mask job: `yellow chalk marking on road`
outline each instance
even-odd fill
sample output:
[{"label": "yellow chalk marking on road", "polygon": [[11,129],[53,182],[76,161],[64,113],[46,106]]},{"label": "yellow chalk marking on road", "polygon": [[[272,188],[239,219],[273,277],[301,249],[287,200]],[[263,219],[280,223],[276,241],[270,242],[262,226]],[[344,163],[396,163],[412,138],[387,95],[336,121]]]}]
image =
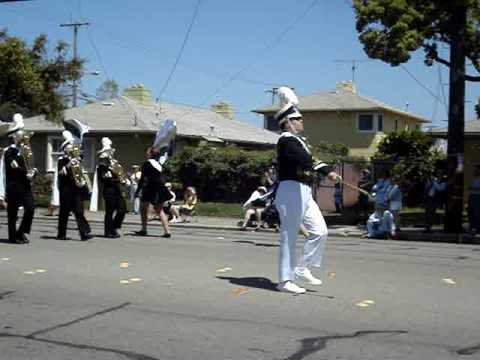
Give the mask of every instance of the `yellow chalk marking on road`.
[{"label": "yellow chalk marking on road", "polygon": [[369,304],[368,304],[364,302],[360,302],[356,303],[356,306],[361,307],[369,307]]},{"label": "yellow chalk marking on road", "polygon": [[120,268],[128,268],[130,264],[128,263],[130,262],[123,262],[121,263],[120,264]]},{"label": "yellow chalk marking on road", "polygon": [[368,300],[363,300],[363,303],[370,305],[376,304],[375,303],[375,301],[367,299]]},{"label": "yellow chalk marking on road", "polygon": [[226,268],[221,268],[216,270],[216,272],[220,273],[224,273],[232,270],[232,268],[228,267],[224,267]]},{"label": "yellow chalk marking on road", "polygon": [[238,295],[242,295],[247,293],[249,292],[249,288],[236,288],[233,290],[234,294]]},{"label": "yellow chalk marking on road", "polygon": [[3,261],[8,261],[11,259],[8,257],[4,257],[0,259]]},{"label": "yellow chalk marking on road", "polygon": [[330,272],[327,274],[328,278],[332,279],[336,278],[336,272]]},{"label": "yellow chalk marking on road", "polygon": [[120,280],[120,284],[130,284],[130,281],[128,280]]},{"label": "yellow chalk marking on road", "polygon": [[36,269],[35,272],[38,273],[45,273],[48,271],[45,269]]},{"label": "yellow chalk marking on road", "polygon": [[456,283],[453,279],[449,278],[446,278],[442,279],[443,282],[450,285],[455,285]]},{"label": "yellow chalk marking on road", "polygon": [[134,278],[130,278],[129,281],[132,282],[140,282],[143,280],[140,278],[136,277]]},{"label": "yellow chalk marking on road", "polygon": [[27,275],[32,275],[36,273],[33,271],[24,271],[24,274]]}]

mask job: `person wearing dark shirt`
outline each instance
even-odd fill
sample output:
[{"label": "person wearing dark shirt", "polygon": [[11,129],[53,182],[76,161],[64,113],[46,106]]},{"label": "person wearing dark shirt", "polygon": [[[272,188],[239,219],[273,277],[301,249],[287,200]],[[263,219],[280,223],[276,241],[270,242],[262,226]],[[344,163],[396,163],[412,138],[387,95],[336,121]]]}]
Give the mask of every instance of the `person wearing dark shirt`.
[{"label": "person wearing dark shirt", "polygon": [[143,164],[141,170],[141,176],[135,196],[136,199],[142,193],[141,202],[141,219],[142,227],[140,231],[136,231],[136,235],[147,236],[148,209],[151,204],[159,217],[163,226],[165,232],[161,237],[170,238],[171,233],[167,217],[163,210],[164,203],[173,197],[165,185],[162,166],[165,162],[167,157],[167,153],[162,153],[154,147],[149,147],[146,154],[147,159]]},{"label": "person wearing dark shirt", "polygon": [[58,159],[57,174],[58,178],[57,180],[60,200],[58,226],[57,239],[62,240],[67,240],[67,224],[71,211],[74,214],[80,235],[81,240],[85,241],[92,238],[91,229],[84,215],[84,203],[83,205],[87,183],[82,179],[79,183],[78,176],[78,171],[83,172],[83,170],[79,163],[81,159],[73,154],[74,146],[75,141],[72,134],[67,130],[62,133],[64,140],[61,147],[65,154]]},{"label": "person wearing dark shirt", "polygon": [[129,181],[125,175],[125,179],[121,179],[113,170],[113,162],[118,161],[113,158],[113,155],[115,149],[111,147],[112,143],[110,139],[105,136],[102,140],[102,149],[98,151],[99,161],[97,168],[97,176],[102,186],[102,192],[105,203],[104,234],[106,238],[119,238],[121,235],[117,232],[121,227],[125,217],[126,211],[126,203],[123,197],[121,187],[122,185],[129,186]]},{"label": "person wearing dark shirt", "polygon": [[[25,233],[29,235],[34,215],[34,201],[32,189],[32,183],[33,179],[37,173],[37,169],[32,167],[33,158],[29,144],[23,141],[30,138],[23,130],[24,124],[22,114],[15,114],[13,120],[10,124],[7,132],[10,142],[10,146],[4,150],[1,167],[2,178],[1,181],[2,184],[0,197],[2,201],[7,200],[8,232],[9,243],[25,244],[30,242]],[[23,206],[23,218],[17,231],[16,226],[19,206]]]},{"label": "person wearing dark shirt", "polygon": [[[281,86],[278,91],[280,102],[280,110],[274,115],[282,132],[277,144],[278,184],[275,203],[279,213],[281,226],[279,266],[279,282],[277,289],[283,292],[298,293],[306,293],[305,289],[297,285],[294,281],[300,280],[312,285],[321,285],[322,281],[314,277],[309,269],[310,266],[320,267],[328,232],[327,227],[319,208],[312,196],[311,181],[315,173],[319,173],[336,182],[342,178],[326,164],[313,159],[308,142],[298,134],[303,133],[303,121],[302,116],[297,108],[298,99],[291,89]],[[296,245],[302,223],[307,232],[307,236],[297,265]]]}]

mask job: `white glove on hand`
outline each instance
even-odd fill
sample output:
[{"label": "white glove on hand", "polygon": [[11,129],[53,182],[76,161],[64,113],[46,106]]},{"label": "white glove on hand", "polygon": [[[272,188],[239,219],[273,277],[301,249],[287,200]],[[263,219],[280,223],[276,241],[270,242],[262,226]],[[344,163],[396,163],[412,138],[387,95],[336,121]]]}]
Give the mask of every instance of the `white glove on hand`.
[{"label": "white glove on hand", "polygon": [[26,175],[26,176],[28,180],[32,180],[35,176],[36,174],[36,169],[31,169],[33,170],[28,171]]},{"label": "white glove on hand", "polygon": [[16,160],[12,160],[11,163],[11,167],[14,169],[18,169],[19,167],[19,165],[17,161]]},{"label": "white glove on hand", "polygon": [[59,172],[60,174],[65,176],[66,175],[68,174],[68,171],[66,166],[64,166]]}]

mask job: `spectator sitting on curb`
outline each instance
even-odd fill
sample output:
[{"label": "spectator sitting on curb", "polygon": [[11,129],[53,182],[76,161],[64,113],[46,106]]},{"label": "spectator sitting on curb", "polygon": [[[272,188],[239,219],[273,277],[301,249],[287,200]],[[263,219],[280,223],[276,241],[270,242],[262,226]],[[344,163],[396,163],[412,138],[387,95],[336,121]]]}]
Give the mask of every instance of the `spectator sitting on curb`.
[{"label": "spectator sitting on curb", "polygon": [[171,207],[172,215],[176,218],[174,222],[172,219],[172,223],[177,222],[188,222],[187,217],[193,216],[195,212],[195,207],[197,203],[197,196],[196,191],[194,187],[188,186],[184,194],[184,204],[180,205],[181,206],[176,205],[172,205]]},{"label": "spectator sitting on curb", "polygon": [[389,236],[393,238],[396,237],[394,218],[391,212],[384,207],[380,206],[377,206],[374,213],[372,213],[367,221],[367,232],[366,237],[369,238],[385,239]]},{"label": "spectator sitting on curb", "polygon": [[267,189],[263,186],[259,186],[251,195],[249,199],[242,206],[245,212],[244,220],[242,225],[242,229],[245,230],[250,221],[252,215],[255,215],[256,223],[256,230],[260,229],[262,222],[261,217],[262,219],[262,213],[266,207],[266,202],[260,198],[267,193]]},{"label": "spectator sitting on curb", "polygon": [[172,196],[172,198],[164,203],[163,209],[165,213],[172,223],[173,222],[177,222],[177,217],[173,214],[172,209],[173,204],[176,200],[176,195],[174,191],[172,189],[172,183],[168,182],[164,184],[166,185],[165,186],[169,192]]}]

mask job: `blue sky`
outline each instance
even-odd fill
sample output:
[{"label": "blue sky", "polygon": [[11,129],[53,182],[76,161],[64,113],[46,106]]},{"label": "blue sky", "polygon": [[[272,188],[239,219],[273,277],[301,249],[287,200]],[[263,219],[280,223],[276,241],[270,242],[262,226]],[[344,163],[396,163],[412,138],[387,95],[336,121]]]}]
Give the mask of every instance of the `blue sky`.
[{"label": "blue sky", "polygon": [[[178,66],[161,98],[166,101],[207,107],[221,99],[235,106],[237,118],[257,126],[263,125],[261,117],[251,113],[252,109],[270,104],[272,96],[264,92],[275,83],[294,86],[298,95],[307,95],[315,91],[332,89],[338,81],[352,79],[351,64],[334,60],[355,59],[362,60],[358,65],[355,75],[358,93],[403,109],[408,105],[409,110],[432,120],[434,126],[446,126],[446,106],[442,103],[444,96],[448,101],[448,69],[442,66],[425,67],[421,51],[413,54],[410,62],[401,67],[394,67],[377,60],[368,60],[357,37],[354,13],[349,4],[350,0],[317,0],[311,8],[312,0],[287,1],[283,0],[201,0],[200,7]],[[82,90],[93,94],[106,78],[114,79],[122,88],[141,82],[157,96],[165,85],[179,52],[198,0],[35,0],[30,2],[6,3],[0,4],[0,27],[7,27],[11,35],[22,37],[30,43],[38,33],[45,33],[52,42],[62,39],[72,42],[72,30],[58,26],[71,21],[88,21],[92,25],[79,29],[78,55],[87,60],[87,69],[101,71],[99,76],[86,76],[82,81]],[[466,120],[474,119],[474,106],[480,94],[480,84],[468,83],[466,97]],[[449,49],[442,49],[445,57]],[[442,94],[440,80],[444,83]],[[301,21],[295,22],[303,14]],[[406,70],[418,80],[413,79]]]}]

